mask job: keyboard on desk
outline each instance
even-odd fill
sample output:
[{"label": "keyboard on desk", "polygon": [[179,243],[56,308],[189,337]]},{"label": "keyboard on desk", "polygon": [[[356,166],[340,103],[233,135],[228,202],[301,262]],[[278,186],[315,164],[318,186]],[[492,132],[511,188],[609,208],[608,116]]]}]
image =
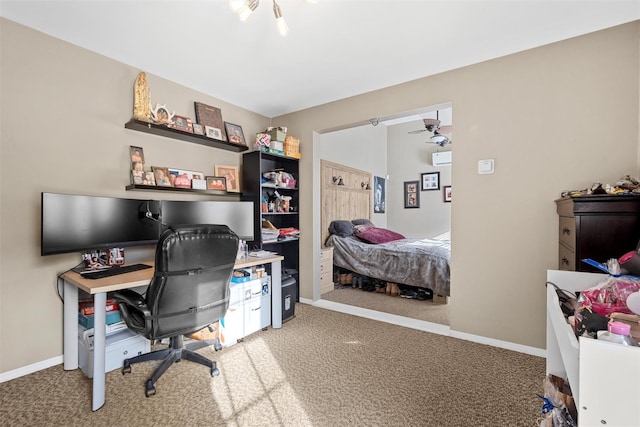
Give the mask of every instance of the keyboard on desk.
[{"label": "keyboard on desk", "polygon": [[116,275],[124,274],[146,269],[151,268],[151,266],[146,264],[131,264],[129,265],[119,266],[115,266],[110,268],[92,271],[81,272],[82,277],[88,279],[99,279]]}]

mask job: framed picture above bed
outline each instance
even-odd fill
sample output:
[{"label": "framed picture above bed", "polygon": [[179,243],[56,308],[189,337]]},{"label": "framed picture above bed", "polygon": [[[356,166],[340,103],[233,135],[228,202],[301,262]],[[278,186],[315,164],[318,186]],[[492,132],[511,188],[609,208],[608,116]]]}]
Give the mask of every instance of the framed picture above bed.
[{"label": "framed picture above bed", "polygon": [[420,203],[419,194],[420,196],[419,189],[419,181],[404,181],[404,208],[419,208]]},{"label": "framed picture above bed", "polygon": [[429,173],[422,173],[421,176],[422,184],[421,191],[436,190],[440,190],[440,172],[431,172]]},{"label": "framed picture above bed", "polygon": [[374,176],[374,213],[385,213],[385,206],[386,202],[385,199],[386,187],[385,189],[386,182],[385,178],[376,176]]},{"label": "framed picture above bed", "polygon": [[450,203],[452,199],[451,186],[444,186],[444,202],[448,202]]}]

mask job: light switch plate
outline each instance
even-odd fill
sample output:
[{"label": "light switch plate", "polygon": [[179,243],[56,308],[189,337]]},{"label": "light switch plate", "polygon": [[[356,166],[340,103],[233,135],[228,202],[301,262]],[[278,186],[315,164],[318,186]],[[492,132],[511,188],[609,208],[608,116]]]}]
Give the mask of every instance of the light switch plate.
[{"label": "light switch plate", "polygon": [[494,173],[494,159],[486,159],[482,160],[478,160],[478,173],[481,174],[490,174]]}]

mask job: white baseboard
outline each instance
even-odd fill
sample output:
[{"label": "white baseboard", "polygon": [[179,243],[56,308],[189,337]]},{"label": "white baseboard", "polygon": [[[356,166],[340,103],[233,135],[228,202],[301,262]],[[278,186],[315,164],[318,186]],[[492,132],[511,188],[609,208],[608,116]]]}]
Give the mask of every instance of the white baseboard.
[{"label": "white baseboard", "polygon": [[0,383],[7,381],[26,375],[54,366],[58,365],[63,363],[63,356],[58,356],[52,358],[6,372],[0,374]]},{"label": "white baseboard", "polygon": [[492,346],[522,353],[540,357],[546,358],[546,350],[471,334],[451,330],[449,326],[434,323],[396,315],[380,312],[325,300],[312,301],[308,299],[300,298],[300,302],[322,308],[393,324],[432,333],[449,336],[459,339]]}]

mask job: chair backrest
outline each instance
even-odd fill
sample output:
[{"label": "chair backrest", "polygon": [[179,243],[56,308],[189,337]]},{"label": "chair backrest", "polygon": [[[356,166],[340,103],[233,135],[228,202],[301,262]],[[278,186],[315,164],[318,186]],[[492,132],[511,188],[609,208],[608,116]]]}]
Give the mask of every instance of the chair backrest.
[{"label": "chair backrest", "polygon": [[156,247],[154,276],[146,293],[146,305],[151,313],[151,328],[147,328],[147,339],[158,339],[195,332],[216,321],[225,315],[229,302],[229,283],[238,251],[239,237],[225,225],[183,225],[173,226],[162,234]]}]

